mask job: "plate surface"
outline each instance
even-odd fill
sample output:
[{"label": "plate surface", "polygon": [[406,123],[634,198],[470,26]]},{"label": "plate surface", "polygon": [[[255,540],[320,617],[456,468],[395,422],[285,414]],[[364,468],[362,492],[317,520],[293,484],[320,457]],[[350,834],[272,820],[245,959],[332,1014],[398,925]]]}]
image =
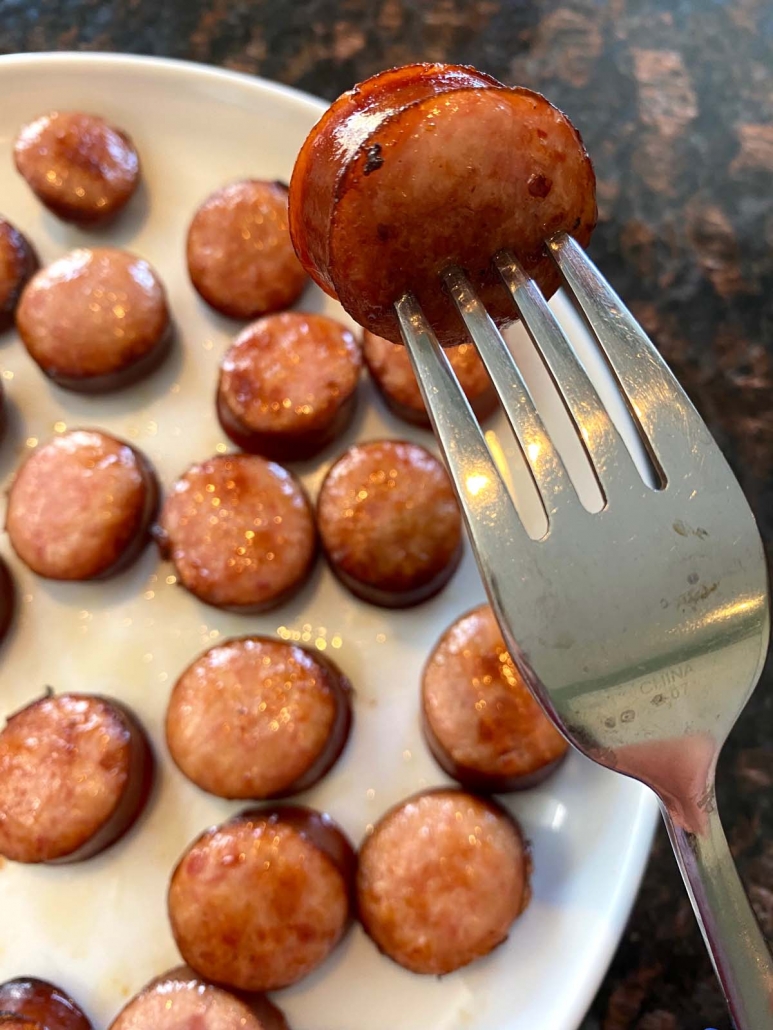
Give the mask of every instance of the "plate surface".
[{"label": "plate surface", "polygon": [[[197,833],[241,807],[201,793],[175,769],[164,748],[162,722],[169,690],[186,663],[216,640],[249,632],[274,633],[326,649],[356,685],[355,729],[343,759],[323,783],[300,800],[330,812],[357,842],[388,807],[415,790],[446,781],[420,741],[417,713],[420,669],[434,641],[452,620],[485,598],[469,547],[458,575],[438,598],[412,611],[394,614],[354,602],[321,564],[308,587],[291,603],[263,617],[239,617],[205,607],[178,587],[153,547],[125,574],[105,584],[56,584],[37,579],[15,560],[4,537],[0,545],[18,582],[19,616],[1,655],[3,714],[26,704],[44,689],[98,691],[128,701],[148,727],[159,757],[159,785],[147,813],[129,836],[102,856],[79,865],[45,868],[3,864],[0,873],[0,980],[23,973],[53,979],[80,1000],[97,1026],[106,1026],[124,1002],[150,978],[179,962],[166,918],[165,897],[169,873],[183,849]],[[166,284],[178,330],[177,350],[163,368],[143,385],[106,397],[82,397],[59,390],[44,379],[11,332],[0,341],[0,365],[11,410],[10,429],[0,448],[0,474],[6,480],[34,444],[68,427],[99,426],[130,440],[149,455],[166,487],[192,462],[228,448],[212,405],[218,361],[237,325],[211,313],[193,292],[185,268],[184,237],[195,207],[212,189],[241,176],[288,180],[298,146],[325,106],[311,97],[258,80],[177,62],[111,56],[61,54],[0,58],[0,202],[3,214],[30,236],[45,263],[78,245],[101,241],[129,248],[152,261]],[[573,755],[546,785],[508,800],[534,846],[534,899],[507,942],[486,959],[442,980],[412,976],[379,955],[358,927],[316,975],[275,997],[296,1030],[574,1030],[593,996],[622,930],[648,854],[657,808],[645,789]],[[87,234],[59,223],[42,209],[12,168],[12,141],[21,123],[51,108],[93,110],[130,132],[142,156],[145,184],[120,222],[105,232]],[[430,433],[408,427],[387,415],[365,383],[355,426],[319,462],[299,467],[312,497],[335,453],[357,438],[406,437],[435,448]],[[512,337],[540,406],[549,413],[558,406],[521,332]],[[310,287],[298,307],[341,315],[339,308]],[[583,332],[559,297],[554,304],[574,336]]]}]

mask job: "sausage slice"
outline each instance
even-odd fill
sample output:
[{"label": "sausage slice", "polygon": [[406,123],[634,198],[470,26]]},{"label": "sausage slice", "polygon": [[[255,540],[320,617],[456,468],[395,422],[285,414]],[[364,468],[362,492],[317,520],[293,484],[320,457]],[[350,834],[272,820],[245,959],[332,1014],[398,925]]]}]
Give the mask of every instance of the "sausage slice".
[{"label": "sausage slice", "polygon": [[116,701],[94,695],[64,694],[41,698],[10,717],[0,736],[0,854],[11,860],[26,863],[74,862],[94,856],[118,840],[136,821],[149,797],[153,774],[153,756],[144,730],[130,711]]},{"label": "sausage slice", "polygon": [[0,1030],[46,1030],[46,1028],[36,1021],[24,1017],[11,1014],[5,1014],[0,1012]]},{"label": "sausage slice", "polygon": [[224,430],[235,443],[244,449],[277,460],[301,460],[313,456],[343,431],[353,415],[362,362],[360,349],[352,333],[345,326],[323,315],[285,313],[264,317],[246,328],[237,338],[224,357],[221,367],[217,396],[217,411]]},{"label": "sausage slice", "polygon": [[372,603],[388,607],[405,607],[417,604],[436,594],[448,581],[458,565],[462,551],[461,517],[448,475],[438,460],[422,447],[408,442],[387,440],[351,446],[330,469],[320,489],[317,508],[318,525],[322,543],[335,575],[356,595]]},{"label": "sausage slice", "polygon": [[12,545],[21,560],[38,575],[58,580],[83,580],[106,577],[125,567],[136,557],[149,539],[149,526],[157,508],[158,490],[155,475],[147,459],[127,443],[96,430],[75,430],[57,436],[33,452],[18,469],[9,494],[5,525]]},{"label": "sausage slice", "polygon": [[204,300],[217,310],[233,318],[250,319],[291,306],[298,298],[306,283],[306,274],[294,252],[288,229],[288,190],[283,183],[252,180],[232,183],[215,192],[199,207],[190,225],[187,240],[187,264],[193,285]]},{"label": "sausage slice", "polygon": [[527,906],[530,896],[530,858],[519,829],[513,818],[496,804],[457,790],[434,790],[411,797],[384,815],[360,849],[357,879],[358,912],[364,928],[382,952],[402,966],[416,973],[444,975],[484,956],[507,938],[511,924]]},{"label": "sausage slice", "polygon": [[167,901],[173,934],[184,960],[201,975],[224,985],[250,991],[274,990],[295,983],[320,965],[342,938],[351,920],[355,856],[344,834],[329,817],[305,808],[287,806],[250,810],[219,826],[205,831],[186,851],[173,873]]},{"label": "sausage slice", "polygon": [[0,217],[0,333],[13,324],[15,310],[24,285],[39,267],[39,263],[36,252],[24,235],[9,222]]},{"label": "sausage slice", "polygon": [[[370,375],[389,408],[399,417],[410,423],[428,427],[430,423],[416,377],[406,348],[374,335],[366,330],[363,336],[363,353]],[[456,347],[447,347],[446,354],[461,386],[479,420],[484,420],[496,410],[498,403],[497,396],[484,365],[473,344],[463,344]]]},{"label": "sausage slice", "polygon": [[15,143],[14,156],[17,169],[43,204],[62,220],[85,226],[108,222],[123,208],[137,188],[140,176],[139,157],[132,141],[127,134],[97,116],[80,112],[65,112],[53,111],[22,127]]},{"label": "sausage slice", "polygon": [[329,659],[296,645],[263,637],[246,637],[220,643],[203,654],[184,671],[172,691],[166,715],[166,736],[171,756],[183,773],[201,788],[221,797],[247,799],[275,798],[308,789],[328,772],[343,750],[351,726],[350,683]]},{"label": "sausage slice", "polygon": [[40,979],[29,977],[23,977],[0,984],[0,1012],[17,1015],[41,1024],[47,1030],[92,1030],[90,1022],[72,998],[55,985]]},{"label": "sausage slice", "polygon": [[424,669],[422,685],[423,730],[429,747],[441,767],[452,777],[471,789],[487,792],[504,792],[534,786],[552,772],[566,755],[569,746],[543,712],[524,682],[507,650],[491,608],[486,604],[461,617],[444,634],[433,651]]},{"label": "sausage slice", "polygon": [[[313,129],[297,156],[290,187],[290,232],[300,260],[320,287],[334,297],[335,291],[327,263],[329,236],[327,231],[333,212],[345,155],[354,151],[366,141],[373,127],[396,110],[396,96],[403,105],[460,88],[502,86],[497,80],[468,66],[452,66],[437,63],[408,65],[387,70],[365,80],[339,97],[327,110]],[[379,152],[372,151],[369,174],[379,166]]]},{"label": "sausage slice", "polygon": [[444,347],[467,342],[465,328],[450,298],[441,287],[441,272],[451,263],[463,268],[499,326],[515,320],[515,309],[491,262],[498,250],[511,249],[549,297],[558,288],[558,272],[544,248],[545,239],[563,230],[586,246],[596,222],[595,181],[593,170],[579,135],[568,119],[541,95],[524,88],[510,88],[471,69],[452,65],[420,64],[377,75],[344,94],[312,130],[299,155],[290,186],[290,231],[301,261],[315,280],[337,296],[348,313],[369,331],[400,344],[394,304],[406,291],[413,291]]},{"label": "sausage slice", "polygon": [[127,252],[111,248],[81,249],[73,251],[37,273],[25,288],[16,312],[17,329],[30,355],[46,375],[64,388],[87,393],[102,392],[130,385],[154,370],[166,356],[171,339],[171,323],[163,285],[148,262]]},{"label": "sausage slice", "polygon": [[316,533],[310,505],[299,482],[287,469],[253,455],[222,455],[191,467],[174,485],[162,509],[156,533],[161,553],[173,561],[180,583],[205,603],[240,612],[255,612],[274,607],[297,591],[309,575],[316,555]]},{"label": "sausage slice", "polygon": [[109,1030],[289,1030],[283,1014],[263,995],[236,995],[201,978],[189,968],[182,966],[153,980],[123,1008],[110,1025]]}]

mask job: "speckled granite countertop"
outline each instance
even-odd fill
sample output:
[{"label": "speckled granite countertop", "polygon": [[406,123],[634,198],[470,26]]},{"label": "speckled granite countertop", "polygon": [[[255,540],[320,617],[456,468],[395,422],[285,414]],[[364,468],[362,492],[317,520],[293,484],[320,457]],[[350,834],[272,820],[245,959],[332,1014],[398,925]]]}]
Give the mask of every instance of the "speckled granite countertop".
[{"label": "speckled granite countertop", "polygon": [[[507,81],[536,87],[565,109],[581,130],[595,162],[599,181],[600,223],[590,251],[664,353],[720,441],[754,507],[770,551],[773,526],[773,5],[763,0],[414,0],[0,0],[0,52],[61,49],[120,51],[188,58],[277,79],[330,99],[356,81],[384,67],[416,60],[469,62]],[[664,833],[660,832],[634,913],[616,957],[582,1030],[728,1030],[729,1024]],[[766,675],[725,749],[719,777],[719,800],[733,849],[766,933],[773,937],[773,667],[769,661]]]}]

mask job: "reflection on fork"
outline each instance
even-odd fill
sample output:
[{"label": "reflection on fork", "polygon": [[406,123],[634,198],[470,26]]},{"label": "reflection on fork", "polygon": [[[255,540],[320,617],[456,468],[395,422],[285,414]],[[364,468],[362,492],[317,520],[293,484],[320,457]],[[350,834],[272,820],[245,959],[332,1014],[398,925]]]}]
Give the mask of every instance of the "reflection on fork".
[{"label": "reflection on fork", "polygon": [[768,642],[769,612],[766,567],[757,526],[739,486],[707,428],[653,345],[578,244],[562,233],[547,245],[609,364],[649,459],[650,477],[643,476],[589,376],[539,290],[508,251],[495,255],[495,264],[559,392],[598,481],[604,505],[593,513],[583,506],[507,345],[459,267],[450,267],[442,278],[488,369],[544,507],[547,529],[538,541],[530,537],[464,395],[415,298],[407,293],[395,304],[401,330],[459,497],[483,580],[511,652],[527,682],[570,741],[593,760],[642,781],[657,792],[671,840],[708,947],[739,1030],[773,1029],[773,963],[740,884],[715,807],[714,778],[718,752],[760,676]]}]

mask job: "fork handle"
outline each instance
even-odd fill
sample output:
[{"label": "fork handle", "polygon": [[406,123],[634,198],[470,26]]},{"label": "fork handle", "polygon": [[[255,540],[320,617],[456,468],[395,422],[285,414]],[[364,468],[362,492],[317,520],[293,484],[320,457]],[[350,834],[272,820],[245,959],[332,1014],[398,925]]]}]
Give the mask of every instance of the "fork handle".
[{"label": "fork handle", "polygon": [[721,824],[712,790],[710,804],[703,809],[705,820],[698,833],[688,832],[664,802],[660,803],[673,848],[707,947],[737,1030],[773,1030],[773,960],[741,882]]}]

